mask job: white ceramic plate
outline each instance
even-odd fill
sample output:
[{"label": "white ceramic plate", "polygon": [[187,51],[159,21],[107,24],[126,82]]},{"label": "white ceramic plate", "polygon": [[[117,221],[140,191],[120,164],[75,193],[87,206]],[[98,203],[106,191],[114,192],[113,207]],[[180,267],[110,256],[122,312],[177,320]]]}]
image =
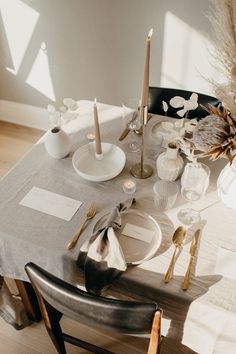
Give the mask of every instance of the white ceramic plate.
[{"label": "white ceramic plate", "polygon": [[95,154],[95,143],[90,143],[83,146],[76,150],[72,158],[72,163],[75,170],[81,177],[87,180],[97,182],[105,181],[113,178],[119,174],[123,169],[125,165],[126,159],[125,152],[117,146],[113,144],[107,143],[102,143],[103,158],[100,160],[96,159]]},{"label": "white ceramic plate", "polygon": [[[137,210],[131,209],[121,214],[122,218],[122,225],[121,229],[117,230],[116,233],[123,251],[126,261],[128,265],[136,265],[141,263],[153,257],[156,253],[161,244],[162,238],[161,230],[158,224],[154,218],[147,214]],[[133,224],[140,227],[148,229],[153,231],[153,236],[151,242],[149,243],[126,236],[122,235],[122,231],[126,224],[126,223]],[[104,225],[109,215],[109,213],[101,217],[97,222],[94,227],[94,231],[95,231]]]}]

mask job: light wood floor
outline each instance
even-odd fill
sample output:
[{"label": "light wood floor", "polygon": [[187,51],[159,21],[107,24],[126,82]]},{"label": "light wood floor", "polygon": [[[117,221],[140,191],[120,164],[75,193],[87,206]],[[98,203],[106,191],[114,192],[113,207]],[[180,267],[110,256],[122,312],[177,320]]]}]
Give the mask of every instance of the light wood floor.
[{"label": "light wood floor", "polygon": [[[5,354],[52,354],[56,352],[47,334],[42,322],[34,324],[20,331],[16,331],[13,327],[6,323],[0,318],[0,353]],[[40,137],[44,132],[0,121],[0,177],[5,175],[23,156]],[[104,347],[118,354],[137,354],[146,353],[147,343],[147,339],[131,338],[122,336],[110,337],[105,333],[93,331],[84,326],[80,325],[69,319],[63,318],[61,323],[64,330],[73,335],[78,336],[83,339]],[[67,344],[68,354],[83,354],[87,353],[86,351]]]},{"label": "light wood floor", "polygon": [[25,127],[14,124],[4,122],[0,120],[0,177],[4,175],[25,155],[27,151],[29,151],[33,144],[45,133],[39,130]]}]

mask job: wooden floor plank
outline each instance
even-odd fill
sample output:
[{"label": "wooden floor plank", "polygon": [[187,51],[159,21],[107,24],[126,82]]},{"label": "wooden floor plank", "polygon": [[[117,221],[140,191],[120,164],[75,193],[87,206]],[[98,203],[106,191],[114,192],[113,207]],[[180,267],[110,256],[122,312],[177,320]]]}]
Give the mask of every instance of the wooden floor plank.
[{"label": "wooden floor plank", "polygon": [[4,122],[0,120],[0,178],[4,175],[29,151],[32,146],[44,133],[44,132],[36,129],[30,128],[25,127],[14,124]]}]

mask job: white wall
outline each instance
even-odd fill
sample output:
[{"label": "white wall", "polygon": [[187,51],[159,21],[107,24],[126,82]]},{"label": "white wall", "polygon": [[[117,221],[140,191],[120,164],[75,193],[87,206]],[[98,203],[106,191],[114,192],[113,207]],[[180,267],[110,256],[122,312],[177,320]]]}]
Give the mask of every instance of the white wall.
[{"label": "white wall", "polygon": [[130,98],[140,96],[142,84],[145,49],[145,39],[150,28],[154,28],[152,43],[150,84],[177,87],[204,92],[210,92],[209,85],[202,76],[213,75],[205,45],[205,36],[209,31],[210,25],[204,14],[208,12],[210,0],[46,0],[0,0],[1,13],[0,24],[0,50],[1,54],[0,83],[0,115],[2,106],[12,102],[39,107],[46,107],[48,103],[55,101],[60,106],[63,97],[72,97],[76,99],[92,99],[96,96],[99,101],[118,105]]}]

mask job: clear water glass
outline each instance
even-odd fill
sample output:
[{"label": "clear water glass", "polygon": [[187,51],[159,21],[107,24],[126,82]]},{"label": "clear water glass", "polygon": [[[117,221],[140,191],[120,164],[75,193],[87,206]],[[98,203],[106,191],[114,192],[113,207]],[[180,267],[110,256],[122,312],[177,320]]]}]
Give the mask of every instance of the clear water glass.
[{"label": "clear water glass", "polygon": [[177,183],[169,181],[168,181],[161,180],[156,182],[153,186],[154,198],[154,202],[157,208],[157,210],[161,212],[172,208],[174,205],[176,201],[178,195],[179,189]]},{"label": "clear water glass", "polygon": [[181,193],[184,199],[188,201],[190,204],[189,208],[184,209],[179,211],[178,216],[179,220],[185,224],[188,225],[194,224],[200,221],[201,217],[200,218],[200,213],[192,208],[193,201],[199,200],[202,196],[203,197],[207,189],[209,184],[210,170],[208,166],[202,163],[195,162],[197,163],[187,163],[181,178]]}]

